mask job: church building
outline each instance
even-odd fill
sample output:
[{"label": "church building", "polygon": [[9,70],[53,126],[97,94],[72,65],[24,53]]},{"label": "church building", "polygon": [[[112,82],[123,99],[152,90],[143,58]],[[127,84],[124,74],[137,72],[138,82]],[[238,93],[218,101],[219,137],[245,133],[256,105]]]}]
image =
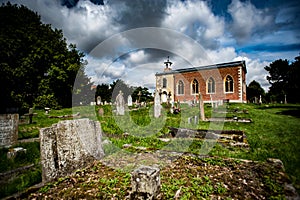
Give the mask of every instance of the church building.
[{"label": "church building", "polygon": [[247,73],[245,61],[240,61],[223,63],[211,65],[172,70],[171,66],[172,64],[169,59],[164,63],[165,65],[164,71],[160,73],[156,73],[156,90],[160,93],[162,102],[172,101],[184,103],[189,101],[198,100],[199,93],[201,93],[203,101],[206,103],[212,102],[225,101],[240,103],[246,103],[246,73]]}]

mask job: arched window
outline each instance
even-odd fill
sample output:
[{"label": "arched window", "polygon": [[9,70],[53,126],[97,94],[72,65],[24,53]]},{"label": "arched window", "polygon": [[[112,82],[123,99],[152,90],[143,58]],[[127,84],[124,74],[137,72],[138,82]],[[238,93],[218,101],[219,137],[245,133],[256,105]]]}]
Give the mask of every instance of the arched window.
[{"label": "arched window", "polygon": [[212,94],[210,93],[215,93],[215,82],[213,78],[211,77],[210,77],[207,82],[207,93]]},{"label": "arched window", "polygon": [[229,75],[227,75],[225,79],[225,92],[233,92],[233,83],[234,85],[233,78]]},{"label": "arched window", "polygon": [[167,79],[165,78],[163,78],[163,88],[167,88]]},{"label": "arched window", "polygon": [[183,95],[184,93],[184,84],[182,80],[179,80],[177,87],[177,94],[179,95]]},{"label": "arched window", "polygon": [[192,82],[192,94],[198,94],[199,92],[199,85],[197,80],[195,78]]}]

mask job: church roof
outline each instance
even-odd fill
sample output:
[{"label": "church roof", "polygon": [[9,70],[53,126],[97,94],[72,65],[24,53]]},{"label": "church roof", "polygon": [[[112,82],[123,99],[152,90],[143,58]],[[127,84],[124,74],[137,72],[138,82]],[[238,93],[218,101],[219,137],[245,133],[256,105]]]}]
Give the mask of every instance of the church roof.
[{"label": "church roof", "polygon": [[204,66],[194,67],[188,68],[176,69],[159,73],[156,73],[156,76],[159,75],[173,74],[178,73],[194,72],[195,71],[211,69],[222,68],[238,66],[242,66],[247,74],[247,71],[245,61],[235,61],[233,62],[222,63],[210,65]]}]

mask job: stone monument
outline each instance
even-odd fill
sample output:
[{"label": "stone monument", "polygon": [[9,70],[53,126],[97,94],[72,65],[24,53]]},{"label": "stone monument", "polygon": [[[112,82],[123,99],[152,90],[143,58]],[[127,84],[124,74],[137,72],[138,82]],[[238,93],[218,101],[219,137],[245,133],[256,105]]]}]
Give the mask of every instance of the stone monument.
[{"label": "stone monument", "polygon": [[158,92],[155,93],[154,104],[154,117],[156,118],[160,117],[161,113],[161,107],[162,107],[160,103],[160,96]]},{"label": "stone monument", "polygon": [[159,168],[147,166],[140,166],[139,168],[134,170],[131,174],[131,180],[132,192],[130,196],[131,198],[129,199],[142,199],[140,200],[149,199],[156,199],[160,191],[161,182],[160,179],[160,172]]},{"label": "stone monument", "polygon": [[18,139],[18,131],[19,115],[17,114],[2,114],[4,115],[0,115],[0,147],[7,147],[12,145],[16,143]]},{"label": "stone monument", "polygon": [[96,101],[97,105],[101,105],[101,97],[99,96],[98,95]]},{"label": "stone monument", "polygon": [[124,115],[125,113],[125,102],[122,91],[120,89],[119,93],[116,98],[116,105],[117,115]]},{"label": "stone monument", "polygon": [[133,96],[129,95],[127,100],[128,102],[128,106],[132,106],[133,105],[132,101],[132,97]]},{"label": "stone monument", "polygon": [[95,121],[88,119],[79,119],[75,120],[67,120],[61,121],[56,124],[54,124],[50,127],[40,129],[40,146],[42,170],[42,176],[43,182],[51,181],[59,177],[65,176],[78,169],[86,167],[90,163],[97,159],[101,159],[104,155],[101,139],[102,139],[102,133],[99,121]]}]

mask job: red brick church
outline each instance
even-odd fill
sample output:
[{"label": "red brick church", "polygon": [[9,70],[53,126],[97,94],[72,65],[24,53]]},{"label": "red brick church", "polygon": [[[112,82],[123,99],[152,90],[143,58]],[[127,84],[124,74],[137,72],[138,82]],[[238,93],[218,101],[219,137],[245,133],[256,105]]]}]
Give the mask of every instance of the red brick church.
[{"label": "red brick church", "polygon": [[166,102],[167,100],[185,102],[198,99],[199,94],[200,92],[205,103],[212,102],[223,101],[225,100],[231,102],[246,103],[246,73],[247,73],[245,61],[230,62],[204,66],[172,70],[171,65],[173,64],[168,59],[165,63],[164,61],[165,67],[164,71],[160,73],[156,73],[156,89],[161,95],[162,102]]}]

